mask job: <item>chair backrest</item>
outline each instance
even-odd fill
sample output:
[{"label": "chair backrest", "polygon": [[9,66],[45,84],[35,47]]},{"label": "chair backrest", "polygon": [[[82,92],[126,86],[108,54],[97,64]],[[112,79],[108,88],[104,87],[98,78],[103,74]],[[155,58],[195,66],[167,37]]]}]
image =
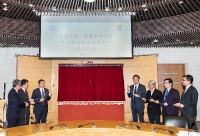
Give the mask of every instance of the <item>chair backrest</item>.
[{"label": "chair backrest", "polygon": [[167,126],[173,126],[177,127],[184,128],[188,129],[189,128],[189,124],[188,119],[184,118],[185,117],[173,116],[165,116],[164,119],[164,125]]}]

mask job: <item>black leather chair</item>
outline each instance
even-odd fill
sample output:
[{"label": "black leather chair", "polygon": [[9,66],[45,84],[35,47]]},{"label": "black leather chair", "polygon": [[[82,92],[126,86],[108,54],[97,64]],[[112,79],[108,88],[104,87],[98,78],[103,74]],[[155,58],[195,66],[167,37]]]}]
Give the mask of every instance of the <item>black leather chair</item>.
[{"label": "black leather chair", "polygon": [[184,128],[188,129],[189,127],[189,123],[187,119],[183,117],[175,116],[165,116],[164,121],[164,125],[167,126],[173,126],[177,127]]}]

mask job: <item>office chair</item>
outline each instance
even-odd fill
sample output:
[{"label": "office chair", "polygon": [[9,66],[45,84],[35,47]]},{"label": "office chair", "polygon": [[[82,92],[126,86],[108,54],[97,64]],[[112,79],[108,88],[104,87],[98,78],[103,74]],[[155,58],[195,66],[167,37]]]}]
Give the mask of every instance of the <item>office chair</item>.
[{"label": "office chair", "polygon": [[189,123],[187,119],[183,117],[175,116],[165,116],[164,121],[164,125],[167,126],[172,126],[177,127],[184,128],[188,129],[189,127]]}]

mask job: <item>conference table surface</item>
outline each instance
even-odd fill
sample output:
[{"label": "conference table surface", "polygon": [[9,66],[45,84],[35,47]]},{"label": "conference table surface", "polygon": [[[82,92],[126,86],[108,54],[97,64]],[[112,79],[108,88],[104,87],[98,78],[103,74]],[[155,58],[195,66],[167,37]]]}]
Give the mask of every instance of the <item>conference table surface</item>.
[{"label": "conference table surface", "polygon": [[[183,128],[173,127],[167,126],[154,124],[144,123],[127,122],[121,121],[95,121],[89,120],[87,121],[71,121],[59,122],[55,122],[39,124],[37,126],[38,126],[38,130],[40,130],[39,134],[40,133],[52,131],[56,131],[64,129],[65,128],[61,125],[61,127],[56,126],[54,125],[64,124],[69,128],[67,129],[82,129],[86,128],[95,129],[93,128],[92,128],[92,124],[88,124],[89,123],[94,123],[96,126],[96,128],[104,128],[121,129],[120,126],[122,126],[125,124],[133,124],[131,125],[125,125],[126,129],[127,130],[133,130],[149,132],[154,133],[153,130],[156,129],[157,131],[156,133],[158,134],[169,135],[174,136],[172,135],[177,135],[178,131],[181,130],[187,130]],[[36,123],[35,124],[23,126],[11,128],[7,128],[8,136],[25,136],[32,135],[35,133],[32,131],[37,130]],[[83,124],[87,124],[89,125],[83,125],[83,127],[82,128],[78,128],[78,125],[82,125]],[[169,130],[174,132],[174,134],[170,134],[169,131]],[[52,130],[48,129],[52,126],[54,126]],[[139,125],[140,129],[137,128]]]}]

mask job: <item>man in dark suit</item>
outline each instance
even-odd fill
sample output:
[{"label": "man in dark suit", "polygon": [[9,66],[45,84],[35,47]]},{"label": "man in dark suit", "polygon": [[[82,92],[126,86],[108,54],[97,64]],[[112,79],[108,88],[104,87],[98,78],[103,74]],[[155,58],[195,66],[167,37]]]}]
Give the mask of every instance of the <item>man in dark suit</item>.
[{"label": "man in dark suit", "polygon": [[28,85],[28,80],[24,79],[22,79],[21,82],[21,88],[18,92],[18,94],[20,98],[21,101],[24,102],[29,103],[29,106],[27,107],[21,107],[19,122],[18,121],[18,126],[28,125],[29,124],[30,112],[30,104],[34,104],[34,102],[30,100],[29,102],[29,100],[28,91],[27,93]]},{"label": "man in dark suit", "polygon": [[164,86],[166,90],[164,90],[163,95],[163,96],[162,100],[158,101],[157,99],[156,103],[160,103],[163,104],[163,109],[162,114],[163,112],[163,117],[168,116],[178,116],[178,109],[175,105],[174,107],[174,104],[180,102],[180,100],[179,91],[173,88],[172,87],[173,83],[172,79],[168,78],[167,77],[164,81]]},{"label": "man in dark suit", "polygon": [[22,102],[20,99],[19,94],[18,96],[18,91],[21,87],[21,81],[17,79],[15,80],[14,80],[12,84],[13,84],[13,88],[10,91],[8,95],[8,104],[7,113],[6,117],[7,117],[8,124],[7,128],[16,127],[18,123],[20,115],[20,111],[21,107],[25,107],[24,108],[28,106],[29,104],[26,102]]},{"label": "man in dark suit", "polygon": [[33,91],[32,96],[32,98],[34,101],[35,102],[33,111],[35,115],[36,123],[46,123],[46,119],[48,111],[48,102],[51,98],[51,94],[52,95],[46,87],[45,89],[45,81],[42,79],[41,78],[38,82],[39,88],[37,88]]},{"label": "man in dark suit", "polygon": [[145,86],[139,83],[139,79],[140,79],[139,75],[135,75],[134,74],[133,79],[134,84],[128,88],[128,92],[127,93],[129,98],[131,98],[131,108],[132,112],[133,122],[138,122],[138,114],[139,116],[139,120],[140,122],[144,122],[144,100],[143,102],[142,98],[146,98],[146,90]]},{"label": "man in dark suit", "polygon": [[198,129],[196,125],[197,108],[198,97],[198,93],[195,87],[194,88],[192,84],[193,82],[193,77],[190,75],[184,75],[182,81],[182,83],[185,88],[185,89],[181,96],[181,102],[174,105],[181,108],[181,115],[186,118],[188,119],[190,126],[193,130],[198,131]]},{"label": "man in dark suit", "polygon": [[151,80],[148,82],[148,86],[150,90],[147,91],[147,96],[146,98],[142,98],[143,101],[148,102],[147,110],[149,121],[152,124],[157,123],[155,124],[160,124],[160,117],[161,113],[160,104],[155,103],[156,100],[161,100],[162,98],[162,92],[156,89],[156,82],[152,80]]}]

